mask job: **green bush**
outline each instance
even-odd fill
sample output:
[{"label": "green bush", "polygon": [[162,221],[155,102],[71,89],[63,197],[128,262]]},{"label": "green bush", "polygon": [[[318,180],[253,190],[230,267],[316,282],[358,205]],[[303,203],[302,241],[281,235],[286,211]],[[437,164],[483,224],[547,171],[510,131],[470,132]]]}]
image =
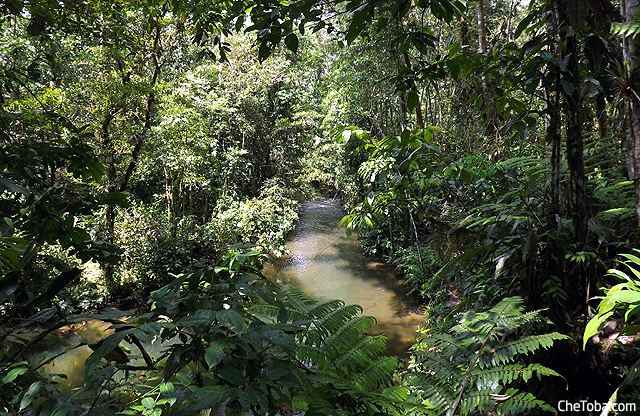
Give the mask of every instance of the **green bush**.
[{"label": "green bush", "polygon": [[295,221],[298,217],[296,209],[298,205],[292,198],[289,192],[281,184],[274,180],[263,187],[260,197],[247,199],[243,201],[233,200],[220,200],[217,213],[205,227],[208,233],[216,237],[224,249],[236,243],[254,244],[265,251],[271,251],[276,255],[283,254],[286,234],[293,228]]}]

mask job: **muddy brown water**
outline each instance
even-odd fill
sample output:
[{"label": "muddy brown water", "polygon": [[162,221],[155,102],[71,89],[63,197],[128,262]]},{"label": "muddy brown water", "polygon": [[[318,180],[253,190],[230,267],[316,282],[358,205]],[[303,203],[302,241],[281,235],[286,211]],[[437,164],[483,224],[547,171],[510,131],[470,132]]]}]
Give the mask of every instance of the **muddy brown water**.
[{"label": "muddy brown water", "polygon": [[363,307],[363,314],[374,316],[378,323],[370,329],[370,334],[384,334],[388,339],[386,354],[404,355],[415,340],[416,329],[424,322],[424,317],[419,311],[417,305],[412,304],[395,270],[390,266],[365,256],[356,238],[347,238],[343,229],[339,230],[338,226],[344,214],[340,200],[305,201],[300,207],[298,223],[286,247],[289,251],[288,255],[276,259],[265,267],[264,273],[270,279],[280,284],[292,284],[317,300],[340,299],[347,304],[357,304]]}]

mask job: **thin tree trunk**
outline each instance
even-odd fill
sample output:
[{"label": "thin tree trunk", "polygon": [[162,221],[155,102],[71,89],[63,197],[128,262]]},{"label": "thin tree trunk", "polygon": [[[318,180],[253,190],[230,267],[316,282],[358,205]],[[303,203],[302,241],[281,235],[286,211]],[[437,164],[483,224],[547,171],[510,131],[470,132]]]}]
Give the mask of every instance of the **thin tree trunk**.
[{"label": "thin tree trunk", "polygon": [[[106,168],[107,186],[107,191],[110,193],[116,191],[116,171],[113,150],[109,130],[109,126],[117,114],[121,110],[120,106],[109,109],[103,121],[99,135],[102,143],[103,150],[109,154],[108,161]],[[115,206],[110,204],[106,208],[105,215],[106,227],[105,238],[105,242],[112,244],[114,242],[115,226]],[[105,267],[104,272],[105,283],[108,289],[114,288],[114,281],[113,277],[114,273],[113,265],[109,263]]]},{"label": "thin tree trunk", "polygon": [[[626,145],[627,143],[627,162],[628,176],[634,183],[636,206],[636,238],[640,238],[640,99],[633,93],[627,97],[626,107],[627,117]],[[626,76],[628,80],[632,82],[629,89],[632,91],[640,91],[640,82],[632,74],[640,68],[640,58],[638,54],[640,50],[640,39],[629,36],[623,38],[623,53],[626,66]],[[624,22],[629,23],[633,21],[633,15],[636,9],[640,4],[640,0],[621,0],[620,5]]]},{"label": "thin tree trunk", "polygon": [[[550,191],[550,202],[549,217],[555,217],[556,214],[560,214],[560,192],[561,164],[562,156],[560,126],[560,102],[561,90],[560,81],[561,79],[559,71],[555,71],[554,82],[552,86],[545,88],[546,108],[546,142],[551,164],[551,171],[549,187]],[[559,25],[557,13],[553,13],[552,18],[547,23],[547,27],[548,37],[556,39],[556,29]]]},{"label": "thin tree trunk", "polygon": [[[495,115],[493,110],[488,107],[490,103],[490,97],[487,76],[483,68],[481,75],[482,92],[485,123],[485,131],[488,136],[494,136],[496,131],[495,124]],[[478,0],[477,9],[478,37],[478,53],[484,57],[487,53],[487,41],[486,39],[487,35],[485,22],[484,5],[483,0]]]},{"label": "thin tree trunk", "polygon": [[166,166],[164,169],[165,181],[165,195],[167,203],[167,220],[170,224],[171,221],[172,205],[173,196],[172,195],[172,188],[171,183],[167,169],[166,170]]},{"label": "thin tree trunk", "polygon": [[[567,61],[567,67],[564,76],[564,81],[563,89],[564,93],[565,109],[567,119],[566,130],[566,143],[567,159],[570,175],[570,183],[572,195],[572,206],[575,235],[575,240],[582,243],[586,242],[590,209],[587,192],[587,182],[584,170],[582,124],[580,118],[580,112],[582,101],[580,95],[580,80],[578,62],[579,51],[575,31],[567,31],[560,28],[560,44],[565,46],[561,58]],[[557,2],[558,21],[560,26],[565,26],[569,24],[567,2],[562,0]]]},{"label": "thin tree trunk", "polygon": [[546,98],[547,111],[546,128],[546,139],[550,152],[551,171],[550,184],[550,215],[554,216],[560,212],[560,200],[561,158],[562,160],[561,146],[560,123],[558,99],[559,91],[559,78],[553,89],[547,89]]},{"label": "thin tree trunk", "polygon": [[[412,78],[409,82],[409,87],[416,90],[417,94],[417,99],[415,104],[416,122],[416,127],[419,129],[424,129],[425,125],[424,124],[423,116],[421,108],[421,104],[420,93],[415,83]],[[405,52],[402,54],[406,66],[410,73],[413,72],[409,56],[407,52]]]}]

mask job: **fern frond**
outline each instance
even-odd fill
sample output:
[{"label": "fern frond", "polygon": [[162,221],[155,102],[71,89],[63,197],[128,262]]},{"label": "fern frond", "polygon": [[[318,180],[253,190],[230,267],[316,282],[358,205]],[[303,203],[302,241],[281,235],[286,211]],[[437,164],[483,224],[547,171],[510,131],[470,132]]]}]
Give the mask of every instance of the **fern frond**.
[{"label": "fern frond", "polygon": [[513,330],[532,323],[541,321],[539,309],[522,314],[517,315],[513,315],[501,316],[498,321],[498,328],[503,328],[507,330]]},{"label": "fern frond", "polygon": [[[432,376],[434,384],[438,380],[442,380],[443,383],[448,383],[449,378],[454,378],[461,372],[458,361],[451,360],[450,356],[432,351],[427,351],[419,357],[416,357],[415,362],[412,367],[417,371],[422,371]],[[468,363],[468,360],[463,363]]]},{"label": "fern frond", "polygon": [[312,323],[315,327],[313,332],[321,331],[325,336],[336,331],[350,320],[362,312],[362,308],[358,305],[344,305],[335,309],[323,316],[316,319]]},{"label": "fern frond", "polygon": [[344,305],[344,302],[340,300],[327,300],[329,301],[320,302],[315,305],[311,306],[306,313],[307,317],[314,318],[319,317],[325,315],[338,308]]},{"label": "fern frond", "polygon": [[424,393],[428,400],[430,404],[437,408],[444,410],[450,409],[453,407],[457,397],[457,392],[452,389],[450,385],[436,384],[432,384],[425,387]]},{"label": "fern frond", "polygon": [[494,395],[485,391],[480,392],[473,392],[467,395],[461,400],[460,405],[460,415],[466,415],[472,413],[476,409],[484,409],[486,414],[489,407],[495,402]]},{"label": "fern frond", "polygon": [[325,347],[337,350],[342,350],[350,348],[360,337],[360,331],[365,331],[375,323],[375,318],[368,316],[358,316],[345,323],[333,333],[324,339],[323,343]]},{"label": "fern frond", "polygon": [[506,394],[509,398],[506,400],[499,402],[496,407],[500,415],[513,415],[522,413],[537,408],[550,413],[557,414],[557,411],[552,407],[547,404],[530,393],[526,392],[517,393],[515,389],[509,389]]},{"label": "fern frond", "polygon": [[314,414],[331,414],[336,411],[335,407],[326,399],[327,395],[323,394],[322,388],[318,388],[305,376],[301,375],[297,377],[300,381],[304,392],[304,401],[309,405],[309,411],[305,413]]},{"label": "fern frond", "polygon": [[527,355],[541,348],[550,348],[554,341],[567,338],[558,333],[522,336],[515,340],[509,336],[521,327],[541,320],[540,311],[525,312],[522,298],[512,297],[503,300],[486,312],[469,311],[456,316],[458,324],[451,328],[448,334],[433,333],[421,340],[415,348],[411,369],[417,382],[410,384],[419,386],[422,397],[443,412],[465,415],[478,411],[493,412],[495,407],[516,396],[518,400],[510,404],[512,410],[529,406],[541,408],[544,404],[530,395],[522,394],[513,389],[507,395],[501,394],[511,383],[522,381],[526,382],[534,376],[560,376],[555,371],[536,363],[527,364],[513,363],[519,355]]},{"label": "fern frond", "polygon": [[393,374],[398,364],[398,360],[393,357],[380,357],[374,361],[368,366],[358,373],[351,379],[354,386],[360,390],[363,390],[367,391],[372,389],[377,385],[389,380]]},{"label": "fern frond", "polygon": [[496,168],[505,171],[505,170],[520,169],[528,169],[532,168],[540,167],[544,166],[542,160],[536,157],[525,156],[518,157],[512,158],[502,161],[496,163]]},{"label": "fern frond", "polygon": [[446,333],[433,333],[419,341],[420,342],[413,347],[416,352],[428,352],[428,350],[434,351],[438,354],[448,357],[451,360],[459,360],[461,359],[470,360],[473,352],[469,347],[469,343],[467,339],[461,338],[457,339]]},{"label": "fern frond", "polygon": [[400,385],[394,385],[389,387],[382,389],[381,394],[383,396],[391,399],[398,402],[402,402],[406,401],[409,395],[409,391],[408,391],[407,387]]},{"label": "fern frond", "polygon": [[295,310],[303,313],[307,313],[310,305],[313,305],[317,303],[317,301],[304,294],[301,290],[291,285],[284,285],[281,289],[283,295],[286,300],[287,305]]},{"label": "fern frond", "polygon": [[331,361],[332,357],[325,348],[315,346],[311,345],[299,344],[296,349],[296,354],[299,360],[306,365],[311,366],[315,366],[322,369],[330,368],[332,363]]},{"label": "fern frond", "polygon": [[512,361],[517,355],[522,354],[526,355],[532,353],[541,348],[547,349],[551,348],[555,340],[567,339],[567,336],[556,332],[546,334],[534,335],[521,337],[518,339],[508,342],[497,347],[484,356],[483,359],[488,359],[495,363],[500,364]]},{"label": "fern frond", "polygon": [[524,302],[522,298],[513,296],[506,298],[501,301],[496,305],[490,309],[489,313],[494,314],[500,317],[506,317],[521,316],[524,309]]},{"label": "fern frond", "polygon": [[249,310],[252,314],[261,315],[270,318],[272,318],[278,315],[279,307],[271,304],[255,304],[250,307]]},{"label": "fern frond", "polygon": [[368,336],[361,339],[352,347],[341,355],[336,361],[336,365],[339,369],[345,367],[351,369],[365,366],[369,363],[371,358],[380,354],[386,345],[387,339],[381,336]]},{"label": "fern frond", "polygon": [[542,365],[536,363],[528,365],[518,364],[513,364],[487,369],[474,369],[472,376],[476,379],[476,383],[478,390],[494,389],[499,385],[506,385],[520,379],[526,382],[531,379],[534,374],[541,376],[560,376],[557,372]]}]

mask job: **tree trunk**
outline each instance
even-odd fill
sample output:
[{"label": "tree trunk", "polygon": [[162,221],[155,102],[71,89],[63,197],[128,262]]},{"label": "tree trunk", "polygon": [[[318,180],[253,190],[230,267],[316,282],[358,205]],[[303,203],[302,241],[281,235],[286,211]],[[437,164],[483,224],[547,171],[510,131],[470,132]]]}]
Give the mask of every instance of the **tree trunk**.
[{"label": "tree trunk", "polygon": [[465,46],[469,44],[468,39],[468,34],[469,26],[468,22],[464,16],[463,15],[460,19],[460,42],[461,46]]},{"label": "tree trunk", "polygon": [[560,45],[562,45],[561,58],[567,62],[567,66],[564,75],[563,87],[566,118],[566,145],[567,159],[570,175],[570,184],[572,195],[572,206],[575,237],[576,242],[586,242],[590,209],[587,192],[587,182],[584,170],[582,126],[580,112],[582,101],[580,95],[580,82],[578,54],[579,54],[577,39],[575,34],[577,30],[567,30],[569,21],[567,1],[559,0],[557,6],[558,22],[560,26]]},{"label": "tree trunk", "polygon": [[[477,12],[478,24],[478,52],[481,54],[487,54],[486,30],[485,19],[484,13],[483,0],[478,0]],[[483,75],[483,88],[487,87],[485,86],[486,79]]]},{"label": "tree trunk", "polygon": [[[421,104],[420,93],[415,83],[412,78],[409,82],[409,87],[417,92],[417,99],[415,104],[416,122],[416,127],[419,129],[424,129],[425,125],[424,124],[423,115],[421,109]],[[406,66],[409,72],[413,74],[413,71],[408,53],[404,52],[402,55]]]},{"label": "tree trunk", "polygon": [[[636,204],[636,238],[640,237],[640,102],[635,94],[628,94],[626,105],[627,125],[626,137],[627,151],[627,166],[629,179],[634,181],[635,196]],[[623,38],[623,53],[626,66],[626,72],[627,82],[630,82],[629,88],[633,91],[640,91],[640,80],[632,74],[640,68],[640,58],[638,55],[640,48],[640,38],[628,36]],[[633,21],[633,15],[636,9],[640,4],[640,0],[621,0],[620,5],[624,22],[629,23]]]},{"label": "tree trunk", "polygon": [[[485,131],[487,135],[492,137],[496,134],[495,113],[489,106],[490,102],[490,97],[487,76],[483,68],[481,75],[482,92],[485,124]],[[483,0],[478,0],[477,9],[478,39],[478,53],[483,56],[486,56],[488,51],[487,46],[487,35],[485,22],[484,5]]]},{"label": "tree trunk", "polygon": [[551,167],[550,188],[550,205],[549,216],[553,217],[560,212],[560,192],[561,164],[562,156],[561,149],[560,118],[558,101],[559,91],[559,73],[554,88],[546,88],[546,140],[550,155]]},{"label": "tree trunk", "polygon": [[[116,171],[114,159],[115,157],[109,131],[109,126],[119,111],[121,107],[114,107],[109,109],[106,115],[101,126],[100,135],[103,150],[108,154],[108,162],[106,167],[107,189],[109,193],[116,191]],[[114,240],[115,228],[115,209],[114,205],[110,204],[106,206],[105,219],[106,223],[105,238],[105,242],[112,244]],[[113,278],[114,272],[113,265],[109,263],[105,266],[104,273],[105,283],[108,289],[115,287]]]}]

